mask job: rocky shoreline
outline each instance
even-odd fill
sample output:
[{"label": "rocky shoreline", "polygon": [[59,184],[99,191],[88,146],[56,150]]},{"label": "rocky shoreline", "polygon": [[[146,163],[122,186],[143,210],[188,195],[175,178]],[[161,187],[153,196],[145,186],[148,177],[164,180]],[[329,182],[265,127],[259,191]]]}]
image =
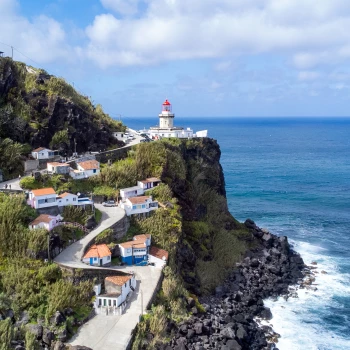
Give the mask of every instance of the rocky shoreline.
[{"label": "rocky shoreline", "polygon": [[[311,285],[314,278],[311,271],[304,263],[299,254],[292,250],[286,237],[279,237],[257,227],[253,221],[248,219],[244,224],[259,241],[258,247],[248,252],[245,258],[230,275],[226,280],[223,285],[216,288],[215,296],[204,297],[199,300],[207,311],[201,314],[195,311],[191,319],[179,325],[175,336],[168,345],[159,347],[159,349],[190,350],[214,349],[231,350],[243,350],[278,349],[276,344],[280,335],[273,331],[272,327],[260,324],[260,320],[270,320],[272,316],[270,309],[264,306],[263,299],[281,296],[287,298],[296,296],[295,285],[299,284],[301,288]],[[188,300],[189,307],[193,301]]]}]

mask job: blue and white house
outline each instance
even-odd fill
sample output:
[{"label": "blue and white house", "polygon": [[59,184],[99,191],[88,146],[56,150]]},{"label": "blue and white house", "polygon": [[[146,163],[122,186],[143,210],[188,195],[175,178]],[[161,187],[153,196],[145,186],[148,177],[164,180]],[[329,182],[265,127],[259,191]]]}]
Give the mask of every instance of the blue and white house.
[{"label": "blue and white house", "polygon": [[151,234],[143,234],[141,235],[137,235],[133,237],[133,241],[124,242],[119,244],[120,253],[122,262],[128,265],[146,265],[148,261],[148,254],[151,243]]}]

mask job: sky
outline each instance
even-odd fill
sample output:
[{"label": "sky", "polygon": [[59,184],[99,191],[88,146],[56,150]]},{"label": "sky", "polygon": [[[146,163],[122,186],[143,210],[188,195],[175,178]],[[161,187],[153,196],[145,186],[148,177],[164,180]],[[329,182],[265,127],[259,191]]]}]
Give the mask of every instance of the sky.
[{"label": "sky", "polygon": [[0,0],[0,51],[4,51],[6,56],[11,56],[10,46],[14,46],[14,59],[45,69],[50,73],[64,78],[85,95],[91,96],[94,104],[100,103],[111,116],[125,118],[130,117],[157,116],[165,97],[172,101],[174,114],[183,117],[225,116],[229,117],[270,116],[349,116],[350,78],[350,34],[350,0],[98,0]]}]

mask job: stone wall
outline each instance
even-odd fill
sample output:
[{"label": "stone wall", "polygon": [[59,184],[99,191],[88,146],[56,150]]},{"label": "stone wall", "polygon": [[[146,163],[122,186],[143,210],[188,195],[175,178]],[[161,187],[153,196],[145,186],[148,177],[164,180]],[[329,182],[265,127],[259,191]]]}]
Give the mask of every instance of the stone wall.
[{"label": "stone wall", "polygon": [[121,271],[113,269],[103,268],[88,268],[80,269],[67,267],[60,264],[58,264],[63,272],[66,279],[67,279],[76,284],[81,283],[79,282],[90,280],[94,280],[95,284],[100,284],[98,283],[104,284],[105,277],[114,276],[123,276],[130,275],[129,273],[125,273]]},{"label": "stone wall", "polygon": [[107,163],[108,161],[109,160],[114,161],[122,159],[127,157],[127,154],[130,149],[131,151],[132,146],[127,146],[125,147],[124,147],[108,151],[98,153],[97,155],[96,153],[96,160],[97,160],[102,163]]},{"label": "stone wall", "polygon": [[[119,240],[124,236],[125,236],[128,230],[130,225],[128,217],[125,214],[124,217],[116,223],[108,228],[113,230],[113,238],[115,241]],[[95,239],[96,238],[92,239],[86,247],[85,247],[83,255],[85,254],[90,247],[94,244],[95,244]]]}]

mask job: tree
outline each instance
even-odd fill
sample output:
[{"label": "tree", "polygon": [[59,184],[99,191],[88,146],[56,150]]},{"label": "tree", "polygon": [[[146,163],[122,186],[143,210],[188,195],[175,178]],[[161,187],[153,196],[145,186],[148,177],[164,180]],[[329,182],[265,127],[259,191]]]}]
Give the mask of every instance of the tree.
[{"label": "tree", "polygon": [[7,350],[11,349],[10,345],[11,339],[12,341],[13,332],[12,323],[11,319],[8,318],[3,321],[0,321],[0,350]]},{"label": "tree", "polygon": [[16,176],[23,173],[23,166],[20,161],[21,160],[21,156],[23,152],[23,146],[19,143],[15,142],[9,138],[5,138],[7,139],[0,140],[0,168],[3,172],[6,179],[11,175]]},{"label": "tree", "polygon": [[69,142],[68,130],[62,130],[60,131],[59,131],[54,134],[50,143],[50,147],[53,148],[59,148],[63,146],[65,147],[68,146]]}]

